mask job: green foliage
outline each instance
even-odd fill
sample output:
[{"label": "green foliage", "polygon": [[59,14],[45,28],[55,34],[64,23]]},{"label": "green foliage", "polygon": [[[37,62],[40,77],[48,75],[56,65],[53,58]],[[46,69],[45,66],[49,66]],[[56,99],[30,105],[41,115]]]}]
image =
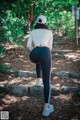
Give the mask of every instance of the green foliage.
[{"label": "green foliage", "polygon": [[4,54],[5,52],[5,48],[4,47],[0,45],[0,55]]},{"label": "green foliage", "polygon": [[9,69],[10,68],[6,65],[0,65],[0,71],[5,71]]},{"label": "green foliage", "polygon": [[[73,17],[71,12],[72,6],[73,5],[75,6],[79,4],[76,0],[36,0],[4,0],[0,0],[0,54],[4,54],[5,53],[5,49],[2,47],[2,43],[5,42],[9,41],[13,42],[18,45],[22,44],[22,41],[24,36],[27,32],[28,28],[27,27],[28,22],[30,22],[30,18],[28,18],[31,14],[31,7],[33,4],[33,19],[31,27],[31,29],[33,29],[36,23],[36,17],[41,14],[45,15],[47,18],[47,24],[50,29],[57,31],[63,31],[63,35],[66,36],[70,37],[72,40],[75,36],[75,21]],[[5,69],[8,67],[4,66],[0,66],[0,69]]]},{"label": "green foliage", "polygon": [[[25,12],[24,8],[27,9],[24,7],[25,5],[25,3],[22,4],[21,2],[21,5],[24,5],[22,6],[22,10],[21,9],[21,7],[19,7],[20,5],[20,3],[19,2],[13,3],[11,4],[6,2],[6,1],[1,3],[3,4],[1,5],[0,6],[0,14],[1,12],[0,21],[0,41],[2,40],[6,41],[4,40],[9,40],[15,43],[16,44],[21,44],[21,42],[24,36],[25,30],[25,28],[27,24],[25,17]],[[23,12],[20,12],[22,11],[23,10]],[[23,13],[24,12],[24,15]]]},{"label": "green foliage", "polygon": [[6,39],[14,42],[17,44],[20,44],[20,40],[22,40],[24,35],[24,33],[23,29],[26,24],[26,23],[23,17],[19,18],[12,14],[12,12],[8,10],[6,13],[7,15],[4,25],[5,35]]},{"label": "green foliage", "polygon": [[27,29],[24,28],[27,28],[27,19],[26,19],[28,12],[30,12],[32,4],[34,6],[33,15],[33,23],[32,28],[34,27],[36,18],[39,14],[43,14],[46,15],[48,21],[47,24],[49,27],[49,28],[58,30],[63,29],[65,35],[69,35],[71,37],[74,32],[74,29],[72,29],[74,26],[74,21],[71,14],[71,9],[72,5],[77,5],[78,3],[77,4],[76,0],[72,1],[74,0],[43,0],[31,1],[33,0],[14,0],[14,1],[9,3],[9,2],[5,0],[5,2],[2,2],[2,5],[0,5],[0,14],[1,12],[0,22],[2,25],[0,28],[2,32],[1,33],[0,39],[3,39],[12,41],[16,43],[17,44],[21,44],[21,39],[22,41],[24,34],[25,36],[25,29],[27,34]]},{"label": "green foliage", "polygon": [[44,0],[46,1],[41,0],[35,3],[36,7],[35,6],[34,13],[35,17],[33,18],[37,19],[35,18],[40,14],[44,14],[47,18],[47,25],[48,25],[50,29],[59,30],[57,31],[63,30],[64,32],[63,31],[64,35],[65,35],[71,38],[72,39],[74,38],[75,34],[75,28],[74,30],[75,26],[75,21],[73,17],[72,18],[72,13],[71,8],[72,10],[72,5],[77,5],[77,4],[76,0],[72,1],[73,0],[56,0],[58,1],[54,0],[55,1],[51,0]]},{"label": "green foliage", "polygon": [[73,38],[75,34],[74,33],[74,28],[75,24],[74,19],[71,14],[71,12],[67,12],[66,10],[64,11],[56,11],[52,13],[50,13],[50,16],[48,18],[48,25],[51,29],[62,30],[64,31],[64,35],[66,35],[70,37],[72,39]]}]

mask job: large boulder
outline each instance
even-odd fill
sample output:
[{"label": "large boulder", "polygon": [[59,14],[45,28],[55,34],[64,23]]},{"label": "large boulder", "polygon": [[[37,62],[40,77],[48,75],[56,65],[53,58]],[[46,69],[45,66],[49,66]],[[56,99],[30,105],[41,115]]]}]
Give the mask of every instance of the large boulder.
[{"label": "large boulder", "polygon": [[26,88],[23,84],[19,84],[21,85],[13,86],[12,87],[10,90],[11,93],[17,96],[22,96],[27,95],[27,86]]},{"label": "large boulder", "polygon": [[75,78],[80,79],[80,72],[74,72],[64,71],[60,71],[55,74],[59,76],[59,77],[66,78]]}]

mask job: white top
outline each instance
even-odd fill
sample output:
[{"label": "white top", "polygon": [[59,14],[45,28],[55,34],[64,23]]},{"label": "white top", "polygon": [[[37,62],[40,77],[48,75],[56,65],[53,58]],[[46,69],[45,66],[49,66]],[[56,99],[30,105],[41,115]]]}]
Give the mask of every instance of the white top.
[{"label": "white top", "polygon": [[[40,46],[38,45],[43,44],[44,46],[44,43],[46,47],[47,46],[51,51],[52,47],[53,39],[53,35],[51,31],[46,29],[36,29],[32,31],[31,32],[28,39],[27,46],[31,51],[32,49],[36,46]],[[32,45],[34,42],[34,47]]]}]

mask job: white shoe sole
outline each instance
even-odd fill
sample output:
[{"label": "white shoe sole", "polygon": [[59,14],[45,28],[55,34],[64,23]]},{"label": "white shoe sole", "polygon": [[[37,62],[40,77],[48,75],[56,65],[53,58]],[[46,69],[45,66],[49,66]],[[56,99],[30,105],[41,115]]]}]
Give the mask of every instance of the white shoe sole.
[{"label": "white shoe sole", "polygon": [[50,114],[50,113],[54,112],[54,108],[53,105],[50,105],[50,109],[45,109],[44,107],[42,115],[45,116],[49,116]]},{"label": "white shoe sole", "polygon": [[40,77],[39,80],[36,80],[36,84],[34,85],[38,86],[41,86],[41,83],[42,79]]}]

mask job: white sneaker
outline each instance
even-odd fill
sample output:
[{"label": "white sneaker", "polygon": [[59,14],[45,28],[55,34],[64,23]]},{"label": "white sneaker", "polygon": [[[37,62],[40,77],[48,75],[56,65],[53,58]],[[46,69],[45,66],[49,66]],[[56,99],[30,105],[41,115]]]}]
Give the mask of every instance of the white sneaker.
[{"label": "white sneaker", "polygon": [[49,116],[50,114],[50,113],[54,112],[54,108],[53,105],[48,106],[50,107],[46,107],[44,106],[42,115],[45,116]]},{"label": "white sneaker", "polygon": [[36,85],[35,83],[36,86],[41,86],[42,78],[38,78],[36,81]]}]

